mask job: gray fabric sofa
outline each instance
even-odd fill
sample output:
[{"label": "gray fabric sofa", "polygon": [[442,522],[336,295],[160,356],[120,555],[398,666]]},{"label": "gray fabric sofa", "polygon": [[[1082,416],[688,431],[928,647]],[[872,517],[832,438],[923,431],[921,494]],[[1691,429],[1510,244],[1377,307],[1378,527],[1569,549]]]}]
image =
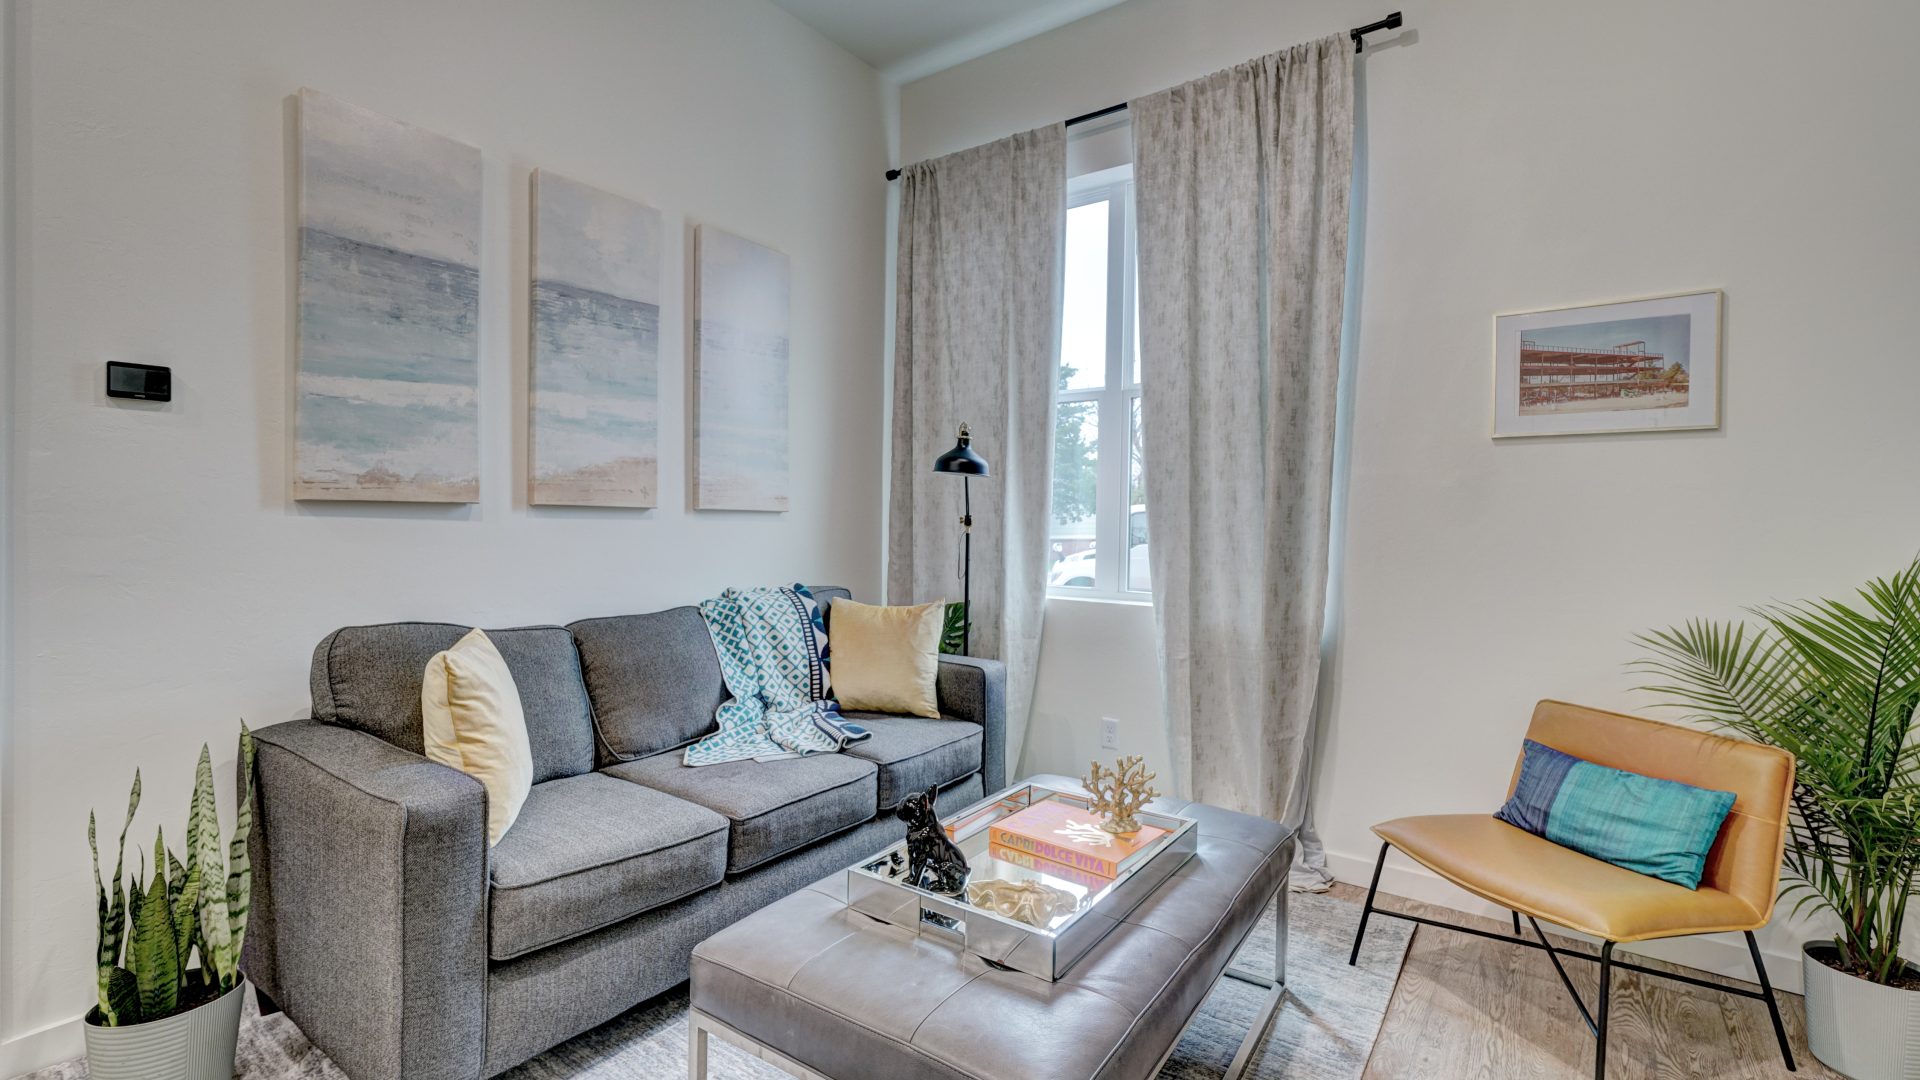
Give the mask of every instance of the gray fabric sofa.
[{"label": "gray fabric sofa", "polygon": [[[1004,785],[1004,669],[995,661],[943,656],[937,680],[942,720],[854,713],[874,736],[841,754],[686,768],[678,750],[710,730],[724,691],[716,656],[697,609],[683,609],[491,632],[520,689],[534,757],[534,787],[513,827],[488,851],[484,788],[473,778],[424,758],[418,684],[427,660],[467,632],[462,625],[403,623],[337,629],[316,647],[311,670],[312,717],[257,730],[252,917],[242,965],[270,1007],[276,1004],[354,1080],[474,1080],[495,1075],[686,980],[693,946],[719,929],[899,839],[903,828],[891,813],[905,793],[939,784],[943,808],[954,809]],[[831,602],[847,590],[818,588],[830,625]]]}]

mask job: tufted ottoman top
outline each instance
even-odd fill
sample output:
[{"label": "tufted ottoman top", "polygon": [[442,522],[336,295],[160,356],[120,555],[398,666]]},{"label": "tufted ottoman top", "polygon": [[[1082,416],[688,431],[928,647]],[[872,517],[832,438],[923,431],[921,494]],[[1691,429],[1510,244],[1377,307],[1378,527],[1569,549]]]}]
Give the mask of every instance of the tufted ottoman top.
[{"label": "tufted ottoman top", "polygon": [[[1293,854],[1293,832],[1277,823],[1201,804],[1161,799],[1150,808],[1194,818],[1199,836],[1196,855],[1055,983],[995,967],[935,937],[921,937],[847,909],[845,874],[835,874],[722,930],[695,948],[691,970],[691,1007],[808,1068],[835,1080],[965,1078],[984,1080],[1131,1080],[1150,1076],[1285,880]],[[1043,776],[1033,781],[1055,787],[1077,784]]]}]

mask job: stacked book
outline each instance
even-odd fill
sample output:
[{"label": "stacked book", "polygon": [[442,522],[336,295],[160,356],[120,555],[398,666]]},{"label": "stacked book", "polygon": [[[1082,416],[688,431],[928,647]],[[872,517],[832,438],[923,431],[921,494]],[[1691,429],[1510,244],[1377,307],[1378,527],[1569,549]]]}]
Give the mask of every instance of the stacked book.
[{"label": "stacked book", "polygon": [[1152,847],[1169,830],[1144,823],[1137,832],[1117,836],[1102,829],[1099,816],[1065,799],[1045,799],[996,822],[989,829],[989,854],[996,859],[1085,887],[1091,894],[1109,886],[1133,856]]}]

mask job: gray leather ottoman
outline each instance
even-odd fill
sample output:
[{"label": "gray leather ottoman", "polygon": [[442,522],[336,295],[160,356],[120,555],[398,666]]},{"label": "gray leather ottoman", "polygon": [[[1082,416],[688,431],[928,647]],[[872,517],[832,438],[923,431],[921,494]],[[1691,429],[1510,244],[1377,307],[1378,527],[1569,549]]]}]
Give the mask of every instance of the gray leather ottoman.
[{"label": "gray leather ottoman", "polygon": [[[1055,983],[999,969],[934,937],[921,937],[847,909],[845,874],[834,875],[749,916],[698,945],[692,955],[689,1063],[692,1080],[705,1080],[708,1035],[718,1035],[801,1077],[841,1080],[1143,1080],[1155,1074],[1217,979],[1225,973],[1269,988],[1269,996],[1228,1075],[1237,1075],[1265,1029],[1283,990],[1286,879],[1294,848],[1292,831],[1276,823],[1201,804],[1161,799],[1152,808],[1195,818],[1200,835],[1196,855]],[[1228,969],[1229,961],[1271,903],[1276,909],[1279,931],[1273,977]],[[1062,787],[1059,777],[1036,780]]]}]

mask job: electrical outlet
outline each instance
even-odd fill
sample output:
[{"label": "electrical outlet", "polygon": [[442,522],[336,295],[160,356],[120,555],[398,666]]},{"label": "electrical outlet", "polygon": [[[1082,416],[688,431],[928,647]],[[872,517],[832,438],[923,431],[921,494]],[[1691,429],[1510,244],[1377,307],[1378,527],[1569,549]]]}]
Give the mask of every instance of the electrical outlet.
[{"label": "electrical outlet", "polygon": [[1101,745],[1103,749],[1115,750],[1119,749],[1119,723],[1117,719],[1108,717],[1101,720]]}]

